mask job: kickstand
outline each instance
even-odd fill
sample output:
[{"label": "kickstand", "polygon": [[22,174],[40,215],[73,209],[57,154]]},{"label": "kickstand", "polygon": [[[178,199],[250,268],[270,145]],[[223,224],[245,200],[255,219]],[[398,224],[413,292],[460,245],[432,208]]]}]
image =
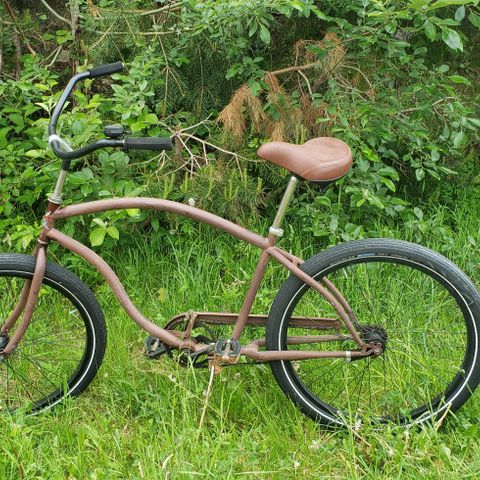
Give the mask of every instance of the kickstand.
[{"label": "kickstand", "polygon": [[213,382],[214,378],[217,369],[215,363],[210,361],[210,376],[209,381],[205,395],[205,398],[201,415],[198,430],[197,441],[200,434],[205,418],[206,413],[208,406],[209,401],[212,391]]}]

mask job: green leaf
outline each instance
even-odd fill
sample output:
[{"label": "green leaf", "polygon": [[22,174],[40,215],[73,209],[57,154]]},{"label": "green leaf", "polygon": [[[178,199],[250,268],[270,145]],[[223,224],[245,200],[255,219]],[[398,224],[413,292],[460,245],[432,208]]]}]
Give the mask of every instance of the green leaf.
[{"label": "green leaf", "polygon": [[439,67],[438,66],[438,71],[441,73],[446,73],[449,69],[450,67],[448,65],[444,64]]},{"label": "green leaf", "polygon": [[373,195],[368,198],[369,203],[381,209],[383,209],[385,208],[380,198],[374,195]]},{"label": "green leaf", "polygon": [[392,167],[388,166],[387,166],[380,168],[376,173],[379,175],[384,176],[388,176],[394,180],[398,180],[399,179],[399,175],[397,171]]},{"label": "green leaf", "polygon": [[463,51],[463,43],[458,33],[452,29],[446,28],[442,31],[442,39],[448,46],[454,50],[458,50]]},{"label": "green leaf", "polygon": [[422,220],[424,215],[423,216],[423,211],[418,207],[414,207],[413,211],[414,211],[415,216],[420,220]]},{"label": "green leaf", "polygon": [[318,18],[321,20],[325,20],[325,21],[329,20],[329,17],[322,12],[322,11],[315,7],[313,10],[313,12],[317,18]]},{"label": "green leaf", "polygon": [[475,0],[438,0],[429,7],[431,9],[446,7],[456,5],[463,5],[471,3]]},{"label": "green leaf", "polygon": [[460,131],[456,133],[453,139],[453,144],[455,148],[457,148],[467,143],[468,141],[468,136],[462,131]]},{"label": "green leaf", "polygon": [[143,121],[150,124],[157,124],[158,122],[158,116],[152,113],[148,113],[144,118]]},{"label": "green leaf", "polygon": [[118,229],[114,226],[109,226],[106,230],[109,236],[113,238],[118,240],[119,238],[119,233]]},{"label": "green leaf", "polygon": [[86,167],[81,170],[81,171],[70,174],[69,178],[69,182],[70,182],[77,185],[85,184],[84,183],[93,178],[93,174],[92,170]]},{"label": "green leaf", "polygon": [[94,246],[99,246],[103,244],[106,232],[106,229],[103,227],[98,227],[91,231],[91,232],[89,237],[91,245]]},{"label": "green leaf", "polygon": [[258,27],[256,22],[252,22],[248,32],[249,37],[252,37],[255,33],[256,32]]},{"label": "green leaf", "polygon": [[262,41],[266,44],[269,44],[271,39],[270,33],[268,29],[263,25],[262,24],[260,31],[260,37]]},{"label": "green leaf", "polygon": [[232,78],[242,71],[242,65],[238,63],[235,64],[227,70],[226,77],[226,79],[228,79]]},{"label": "green leaf", "polygon": [[361,157],[360,156],[356,162],[356,163],[359,168],[361,172],[365,173],[369,170],[370,166],[370,162],[367,160]]},{"label": "green leaf", "polygon": [[97,217],[92,220],[92,222],[104,228],[106,228],[106,223],[101,219]]},{"label": "green leaf", "polygon": [[338,226],[338,216],[336,215],[332,215],[329,227],[330,230],[334,232],[335,231],[337,230]]},{"label": "green leaf", "polygon": [[126,213],[130,216],[132,217],[137,216],[140,214],[140,209],[136,208],[132,209],[126,209]]},{"label": "green leaf", "polygon": [[261,86],[259,82],[255,80],[251,80],[248,84],[253,96],[257,96],[261,90]]},{"label": "green leaf", "polygon": [[456,10],[455,15],[455,20],[459,22],[461,22],[465,17],[465,6],[461,6]]},{"label": "green leaf", "polygon": [[469,85],[471,84],[470,80],[462,76],[458,75],[452,75],[448,77],[452,82],[459,84],[465,84]]},{"label": "green leaf", "polygon": [[8,115],[9,120],[14,123],[17,127],[22,128],[24,127],[24,120],[22,116],[20,114],[16,113],[11,113],[13,114]]},{"label": "green leaf", "polygon": [[468,116],[467,121],[480,128],[480,119],[476,118],[473,118],[469,117]]},{"label": "green leaf", "polygon": [[469,14],[468,19],[475,27],[480,29],[480,15],[477,14],[473,12]]},{"label": "green leaf", "polygon": [[290,4],[291,6],[300,12],[303,12],[304,8],[305,10],[305,5],[302,1],[298,0],[292,0]]},{"label": "green leaf", "polygon": [[417,168],[415,172],[417,181],[420,181],[424,179],[425,175],[425,170],[422,168],[418,169]]},{"label": "green leaf", "polygon": [[39,158],[46,155],[44,150],[30,150],[25,153],[25,156],[27,156],[31,158]]},{"label": "green leaf", "polygon": [[433,41],[436,39],[437,35],[437,31],[436,27],[433,23],[428,20],[426,20],[424,26],[425,35],[426,35],[429,40]]},{"label": "green leaf", "polygon": [[144,126],[143,122],[136,122],[132,124],[131,123],[130,128],[133,133],[141,131],[144,127]]},{"label": "green leaf", "polygon": [[389,179],[384,177],[380,177],[382,183],[386,185],[388,189],[394,192],[396,191],[396,188],[393,182]]}]

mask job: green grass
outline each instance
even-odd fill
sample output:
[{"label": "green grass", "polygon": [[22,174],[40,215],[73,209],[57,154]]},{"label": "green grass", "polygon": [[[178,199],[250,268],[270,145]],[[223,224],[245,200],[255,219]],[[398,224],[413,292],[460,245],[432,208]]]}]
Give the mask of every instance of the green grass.
[{"label": "green grass", "polygon": [[[94,287],[105,313],[109,335],[106,357],[97,377],[85,393],[48,413],[33,417],[0,417],[0,425],[4,431],[0,445],[0,479],[181,479],[200,478],[223,479],[293,479],[298,478],[395,479],[478,478],[480,474],[479,398],[478,393],[437,431],[434,426],[408,430],[390,427],[380,432],[367,429],[357,435],[348,431],[329,431],[321,428],[300,413],[282,394],[267,367],[227,368],[215,379],[203,429],[198,429],[209,371],[184,369],[171,360],[149,361],[143,357],[144,334],[126,316],[109,291],[91,271],[83,269],[78,273]],[[133,301],[155,322],[163,324],[176,314],[189,309],[238,311],[258,254],[255,250],[205,228],[194,228],[188,233],[176,232],[166,244],[139,238],[135,247],[105,255],[124,281]],[[480,286],[477,215],[467,207],[460,206],[456,212],[436,211],[435,225],[447,225],[456,238],[453,244],[435,230],[423,243],[444,253],[468,272]],[[266,312],[285,276],[284,271],[272,266],[268,271],[264,287],[254,308],[256,313]],[[291,250],[306,256],[312,253],[308,247],[302,251],[299,238]],[[409,235],[378,228],[391,236],[404,237]]]}]

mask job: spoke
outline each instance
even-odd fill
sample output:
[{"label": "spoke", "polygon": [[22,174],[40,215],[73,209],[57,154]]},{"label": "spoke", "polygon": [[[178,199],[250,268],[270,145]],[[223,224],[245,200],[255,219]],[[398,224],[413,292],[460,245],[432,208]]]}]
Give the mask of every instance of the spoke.
[{"label": "spoke", "polygon": [[[69,349],[73,346],[75,346],[71,340],[67,342],[65,342],[54,340],[50,340],[52,341],[45,341],[41,342],[42,347],[43,346],[62,346]],[[38,343],[33,340],[29,342],[21,342],[20,345],[21,346],[26,349],[38,346]],[[82,342],[82,340],[78,339],[75,340],[78,342]],[[81,345],[76,345],[76,347],[81,347]]]},{"label": "spoke", "polygon": [[31,393],[29,389],[26,388],[24,383],[22,382],[22,378],[29,384],[33,387],[43,395],[43,391],[42,393],[36,386],[31,383],[29,379],[25,377],[25,376],[15,369],[13,367],[9,361],[8,368],[10,368],[11,369],[13,374],[18,378],[20,384],[23,388],[32,401],[33,402],[34,400]]},{"label": "spoke", "polygon": [[[48,338],[52,341],[59,341],[78,340],[83,337],[81,337],[82,332],[80,331],[78,337],[73,337],[69,336],[58,338],[62,334],[67,334],[71,335],[73,329],[66,330],[59,332],[52,332],[44,335],[36,336],[33,338],[25,338],[21,343],[29,344],[33,343],[36,344],[44,339]],[[59,339],[51,339],[52,336]],[[27,329],[27,334],[29,331]],[[34,335],[34,332],[31,334]]]},{"label": "spoke", "polygon": [[[347,394],[349,395],[348,390],[348,388],[352,382],[356,380],[359,377],[353,377],[347,384],[344,388],[344,389],[339,391],[335,397],[330,401],[333,402],[340,396],[340,394],[346,390],[347,390]],[[360,379],[358,379],[354,389],[353,390],[354,392],[358,384],[358,383],[363,376],[364,372],[366,367],[364,366],[362,370],[362,374],[360,377]]]},{"label": "spoke", "polygon": [[[442,382],[447,382],[447,386],[451,381],[452,380],[448,380],[443,377],[438,375],[437,373],[438,371],[438,367],[434,367],[434,366],[431,367],[422,362],[414,357],[415,356],[410,355],[404,350],[398,350],[398,352],[421,367],[427,371],[432,373],[434,377],[435,377]],[[390,348],[389,350],[390,352],[394,351],[397,351]]]},{"label": "spoke", "polygon": [[37,368],[41,375],[56,389],[60,388],[43,372],[42,368],[48,372],[54,375],[58,378],[61,376],[50,370],[47,368],[43,367],[39,361],[35,361],[30,358],[26,355],[20,352],[19,353],[19,354]]},{"label": "spoke", "polygon": [[386,353],[382,354],[382,363],[383,369],[384,375],[383,373],[384,386],[384,390],[386,390],[386,367],[385,369],[386,361]]},{"label": "spoke", "polygon": [[[338,364],[334,366],[334,364],[321,375],[314,380],[313,383],[314,385],[319,384],[320,380],[324,379],[327,374],[330,373],[330,374],[326,380],[331,380],[340,370],[344,365],[344,361],[340,360]],[[332,372],[333,369],[333,374]]]},{"label": "spoke", "polygon": [[[407,305],[402,306],[403,311],[408,311],[410,306],[412,305],[414,301],[418,301],[418,298],[412,295],[411,299]],[[411,282],[405,281],[404,282],[400,282],[408,292],[409,289],[413,293],[415,292],[411,287]],[[395,310],[393,316],[394,320],[395,319],[397,318],[397,314],[400,312],[400,308],[401,302],[397,301],[396,303]],[[427,277],[424,274],[422,277],[422,288]],[[409,274],[408,279],[410,279],[413,273],[413,270],[409,270]],[[417,287],[417,292],[420,291],[419,287],[418,289]]]},{"label": "spoke", "polygon": [[372,405],[372,392],[371,377],[371,373],[370,366],[369,364],[368,373],[368,380],[369,388],[368,386],[369,394],[369,402],[370,408]]},{"label": "spoke", "polygon": [[45,353],[41,353],[33,355],[28,355],[29,358],[34,359],[43,363],[50,363],[54,364],[57,362],[74,362],[72,363],[78,362],[78,361],[81,357],[82,356],[76,357],[57,357],[53,358],[49,357],[42,358],[43,356],[48,354],[50,352],[43,352]]},{"label": "spoke", "polygon": [[353,397],[353,394],[358,386],[360,386],[358,398],[357,396],[356,409],[354,410],[358,411],[358,407],[360,399],[361,390],[362,384],[363,386],[363,381],[366,370],[368,370],[369,366],[369,363],[368,363],[370,359],[367,359],[367,366],[363,368],[359,381],[351,392],[346,392],[349,396]]}]

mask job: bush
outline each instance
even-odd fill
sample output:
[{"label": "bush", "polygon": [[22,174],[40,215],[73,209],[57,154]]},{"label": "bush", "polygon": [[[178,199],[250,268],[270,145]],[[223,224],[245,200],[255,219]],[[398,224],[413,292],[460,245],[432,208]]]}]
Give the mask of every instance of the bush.
[{"label": "bush", "polygon": [[[46,147],[46,127],[50,113],[70,72],[51,60],[52,54],[69,53],[79,68],[124,57],[128,64],[128,74],[116,75],[110,88],[105,81],[87,81],[76,92],[60,129],[75,144],[86,143],[101,134],[101,124],[120,121],[136,135],[166,135],[182,129],[185,133],[172,156],[130,156],[122,152],[101,152],[76,163],[75,172],[70,175],[65,197],[70,202],[125,195],[149,195],[181,201],[194,198],[200,206],[253,226],[260,216],[272,217],[286,173],[263,162],[251,161],[259,144],[272,138],[301,142],[312,136],[335,135],[347,141],[354,153],[354,167],[346,180],[331,188],[322,196],[305,184],[297,206],[297,221],[302,222],[301,228],[328,242],[376,234],[378,221],[415,226],[419,240],[427,224],[422,203],[438,196],[441,183],[468,180],[478,147],[480,126],[477,56],[480,21],[478,1],[419,0],[404,2],[281,0],[266,2],[258,0],[199,2],[185,0],[155,14],[138,12],[141,3],[100,1],[97,7],[83,7],[77,37],[65,34],[64,25],[57,25],[57,34],[43,33],[45,52],[37,56],[23,55],[18,81],[5,74],[0,84],[0,154],[2,158],[0,192],[0,231],[7,246],[24,250],[35,237],[36,229],[28,225],[40,215],[59,164]],[[82,219],[71,219],[65,228],[71,233],[75,228],[94,243],[114,244],[125,229],[163,232],[182,224],[169,217],[136,212],[113,212],[88,221],[86,233]],[[21,21],[45,29],[48,17],[23,15]],[[13,29],[0,37],[5,49]],[[14,70],[14,63],[3,68]]]}]

